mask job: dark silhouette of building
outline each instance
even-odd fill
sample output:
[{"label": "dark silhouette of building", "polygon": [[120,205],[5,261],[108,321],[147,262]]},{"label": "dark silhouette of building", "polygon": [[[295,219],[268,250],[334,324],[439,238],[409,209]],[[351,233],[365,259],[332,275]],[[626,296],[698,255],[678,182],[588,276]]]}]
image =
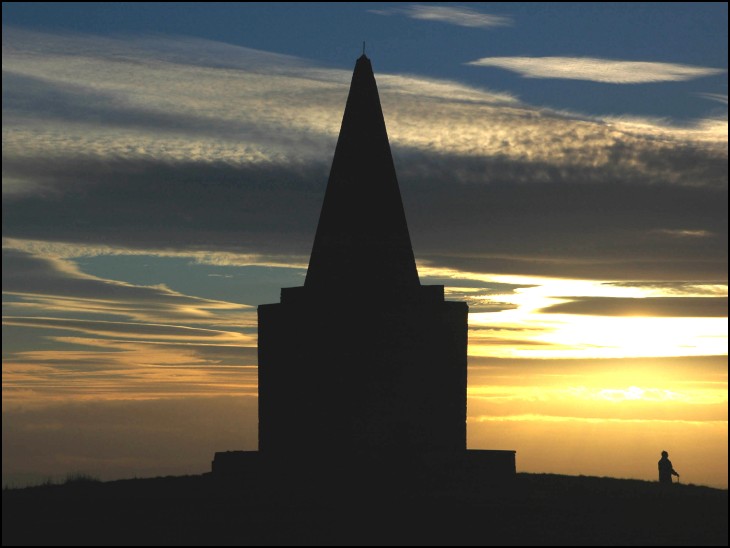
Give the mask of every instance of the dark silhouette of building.
[{"label": "dark silhouette of building", "polygon": [[[364,55],[357,59],[304,286],[282,289],[280,303],[259,306],[259,458],[272,462],[296,456],[319,462],[334,459],[350,462],[458,458],[461,464],[478,460],[494,475],[515,475],[514,451],[466,452],[467,327],[467,303],[444,301],[444,286],[425,286],[420,284],[374,75],[369,58]],[[213,471],[228,470],[253,459],[238,452],[217,453]]]},{"label": "dark silhouette of building", "polygon": [[362,55],[355,68],[304,286],[281,290],[281,303],[259,306],[259,450],[264,454],[298,449],[357,452],[375,450],[462,450],[466,449],[467,304],[444,301],[443,286],[420,285],[375,80],[369,59]]}]

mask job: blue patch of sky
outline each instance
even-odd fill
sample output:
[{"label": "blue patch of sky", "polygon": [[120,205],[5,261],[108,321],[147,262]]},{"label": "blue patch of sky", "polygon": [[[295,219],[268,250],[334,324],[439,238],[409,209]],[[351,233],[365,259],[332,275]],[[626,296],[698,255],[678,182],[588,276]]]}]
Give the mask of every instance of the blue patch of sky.
[{"label": "blue patch of sky", "polygon": [[187,295],[242,304],[254,305],[279,302],[281,288],[303,285],[306,269],[262,266],[222,266],[198,263],[188,258],[145,256],[112,255],[83,258],[75,261],[83,272],[108,279],[117,280],[138,285],[154,285],[163,284],[171,289]]}]

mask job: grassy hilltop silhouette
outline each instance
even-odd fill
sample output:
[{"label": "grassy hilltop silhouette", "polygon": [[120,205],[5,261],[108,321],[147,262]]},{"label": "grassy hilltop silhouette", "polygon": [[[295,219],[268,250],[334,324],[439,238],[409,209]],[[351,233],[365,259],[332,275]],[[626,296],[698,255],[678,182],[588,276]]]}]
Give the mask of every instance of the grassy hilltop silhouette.
[{"label": "grassy hilltop silhouette", "polygon": [[662,486],[657,483],[607,478],[520,474],[509,484],[500,486],[460,482],[402,484],[395,478],[371,478],[365,471],[346,482],[321,484],[316,476],[292,482],[287,478],[273,486],[253,478],[219,482],[212,475],[124,480],[101,483],[82,479],[65,484],[3,490],[3,545],[170,545],[374,545],[467,545],[718,545],[727,544],[728,491],[689,485]]}]

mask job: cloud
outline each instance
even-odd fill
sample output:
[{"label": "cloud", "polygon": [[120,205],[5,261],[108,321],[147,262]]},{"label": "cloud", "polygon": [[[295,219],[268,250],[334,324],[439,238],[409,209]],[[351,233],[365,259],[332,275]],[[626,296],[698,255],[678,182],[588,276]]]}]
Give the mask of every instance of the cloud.
[{"label": "cloud", "polygon": [[[727,242],[726,207],[727,192],[719,179],[726,176],[726,162],[688,161],[684,169],[681,153],[663,160],[675,165],[676,171],[715,170],[718,182],[707,187],[624,180],[620,173],[602,175],[605,181],[587,185],[586,179],[597,176],[593,169],[542,167],[542,174],[535,163],[528,167],[520,163],[420,155],[404,159],[399,178],[417,258],[436,266],[447,266],[473,272],[517,273],[612,279],[677,279],[720,280],[726,275]],[[79,247],[101,243],[112,247],[195,255],[207,262],[306,265],[324,189],[325,176],[314,168],[293,170],[283,166],[235,167],[223,164],[81,159],[55,162],[47,168],[61,187],[58,192],[6,196],[3,202],[3,232],[6,237],[73,242]],[[42,160],[23,162],[6,161],[5,170],[20,170],[33,178]],[[704,238],[673,237],[687,229],[716,236]]]},{"label": "cloud", "polygon": [[[215,397],[231,395],[253,397],[257,395],[256,350],[254,346],[245,347],[224,345],[158,342],[96,338],[92,336],[43,338],[35,331],[33,350],[3,350],[3,406],[38,405],[57,401],[166,399],[184,397]],[[20,328],[12,325],[3,327],[4,336],[17,336]]]},{"label": "cloud", "polygon": [[721,296],[727,297],[728,293],[728,288],[727,283],[698,283],[690,281],[680,282],[675,281],[669,282],[647,281],[643,282],[635,281],[629,282],[617,282],[607,283],[604,285],[631,288],[639,288],[647,295],[649,291],[658,296],[712,296],[716,297]]},{"label": "cloud", "polygon": [[552,78],[582,80],[605,83],[622,84],[632,84],[683,81],[726,73],[723,69],[685,65],[674,63],[628,61],[581,57],[484,57],[465,64],[474,66],[495,67],[509,70],[528,78]]},{"label": "cloud", "polygon": [[663,235],[674,238],[708,238],[713,237],[716,235],[710,231],[699,229],[655,229],[651,232],[661,235]]},{"label": "cloud", "polygon": [[241,345],[255,346],[256,342],[253,336],[235,332],[196,328],[184,326],[123,322],[115,322],[99,320],[88,320],[61,318],[3,316],[3,325],[72,331],[94,336],[118,337],[147,340],[166,341],[190,341],[196,344]]},{"label": "cloud", "polygon": [[152,254],[157,257],[193,259],[194,264],[220,266],[259,266],[263,267],[293,269],[306,271],[308,257],[303,257],[289,255],[232,253],[223,251],[198,251],[187,249],[170,250],[166,249],[145,249],[125,247],[117,245],[113,246],[101,243],[80,243],[56,242],[48,240],[21,240],[10,238],[3,238],[3,248],[15,250],[37,256],[58,259],[71,259],[106,256],[148,256]]},{"label": "cloud", "polygon": [[[423,190],[418,196],[422,202],[409,202],[408,193],[404,193],[416,256],[434,265],[447,265],[458,270],[469,272],[513,273],[594,279],[641,280],[725,280],[727,253],[722,247],[726,241],[725,204],[713,201],[724,199],[726,191],[672,186],[656,187],[614,180],[613,184],[588,185],[577,182],[556,182],[550,184],[530,183],[515,184],[463,185],[431,189],[432,195],[425,198]],[[653,233],[654,227],[666,224],[695,227],[718,235],[711,238],[684,238],[667,237]]]},{"label": "cloud", "polygon": [[[323,67],[299,59],[188,38],[123,39],[51,35],[6,29],[4,50],[3,155],[3,236],[42,247],[44,241],[70,245],[80,252],[180,254],[230,264],[306,265],[341,116],[346,94],[351,71]],[[600,119],[532,107],[506,94],[446,81],[377,73],[377,77],[416,254],[422,264],[478,271],[628,280],[724,279],[727,261],[727,121],[718,118],[676,128],[665,121],[622,118]],[[672,237],[688,230],[708,237]]]},{"label": "cloud", "polygon": [[661,317],[728,317],[728,297],[660,297],[638,298],[584,297],[572,298],[567,302],[554,305],[541,309],[542,313],[599,315],[606,316],[638,316]]},{"label": "cloud", "polygon": [[721,103],[727,106],[728,102],[728,94],[708,93],[699,93],[698,95],[704,98]]},{"label": "cloud", "polygon": [[444,6],[413,4],[403,8],[394,8],[379,10],[367,10],[371,13],[381,15],[388,15],[401,14],[413,19],[441,22],[463,27],[480,28],[489,28],[505,26],[510,26],[514,23],[510,17],[483,13],[466,6]]},{"label": "cloud", "polygon": [[[254,334],[255,314],[250,306],[186,295],[163,286],[136,285],[85,274],[70,260],[52,256],[35,255],[18,249],[3,248],[3,403],[34,402],[40,396],[45,402],[68,399],[138,399],[231,394],[255,394],[256,339]],[[253,378],[244,371],[223,371],[232,367],[239,369],[244,366],[254,369]]]},{"label": "cloud", "polygon": [[154,323],[158,322],[183,321],[201,323],[213,323],[231,321],[249,323],[244,321],[252,312],[251,306],[190,296],[171,290],[164,286],[142,286],[91,276],[80,271],[74,263],[59,258],[38,256],[15,249],[3,248],[3,269],[2,274],[3,294],[15,296],[18,301],[5,304],[7,309],[25,310],[34,309],[111,315]]},{"label": "cloud", "polygon": [[[249,391],[256,385],[232,372],[214,371],[221,366],[256,366],[255,316],[252,307],[185,295],[162,286],[140,286],[84,274],[71,260],[39,256],[15,249],[3,249],[3,372],[4,402],[34,401],[41,393],[44,401],[73,398],[94,399],[165,398],[193,395],[218,395]],[[157,371],[162,366],[176,373]],[[29,312],[44,316],[28,316]]]}]

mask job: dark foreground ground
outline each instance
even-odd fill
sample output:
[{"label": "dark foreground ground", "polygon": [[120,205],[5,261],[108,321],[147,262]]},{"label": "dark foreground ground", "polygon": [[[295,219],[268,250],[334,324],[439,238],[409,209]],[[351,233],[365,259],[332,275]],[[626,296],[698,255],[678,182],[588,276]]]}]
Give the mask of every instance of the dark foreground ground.
[{"label": "dark foreground ground", "polygon": [[101,482],[77,481],[65,485],[3,490],[2,545],[153,545],[305,545],[516,545],[521,544],[578,545],[728,545],[728,491],[695,486],[676,485],[662,487],[655,483],[605,478],[520,474],[511,484],[502,486],[469,484],[433,485],[402,485],[396,480],[347,482],[324,486],[311,477],[299,482],[281,481],[276,487],[251,480],[217,481],[209,475]]}]

